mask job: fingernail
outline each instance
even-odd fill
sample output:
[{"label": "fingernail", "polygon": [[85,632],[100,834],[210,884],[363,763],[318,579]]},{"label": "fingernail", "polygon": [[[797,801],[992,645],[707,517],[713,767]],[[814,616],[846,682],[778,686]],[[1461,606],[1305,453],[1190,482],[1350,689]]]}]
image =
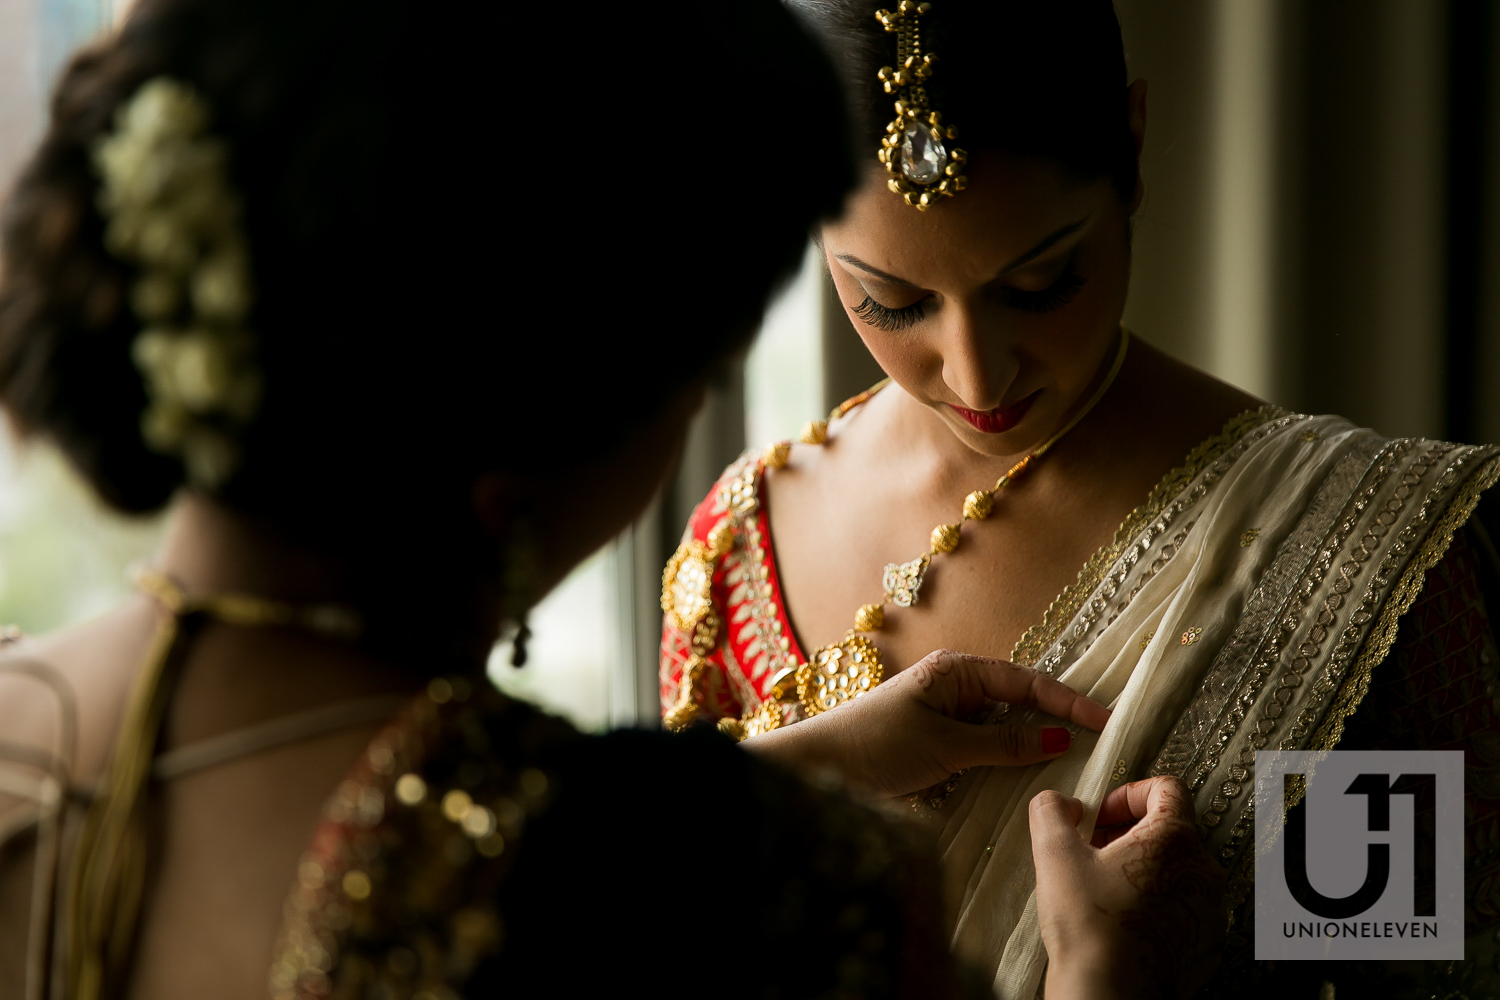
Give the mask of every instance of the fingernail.
[{"label": "fingernail", "polygon": [[1049,754],[1065,751],[1071,745],[1071,733],[1065,727],[1044,727],[1041,732],[1041,747],[1043,752]]}]

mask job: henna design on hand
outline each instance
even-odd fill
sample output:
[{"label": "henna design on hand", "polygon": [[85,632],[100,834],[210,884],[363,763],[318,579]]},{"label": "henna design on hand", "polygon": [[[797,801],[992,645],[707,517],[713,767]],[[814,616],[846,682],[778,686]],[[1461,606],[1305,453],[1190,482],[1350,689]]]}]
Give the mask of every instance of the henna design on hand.
[{"label": "henna design on hand", "polygon": [[[946,676],[950,674],[953,668],[952,661],[955,657],[945,654],[932,654],[919,661],[912,669],[914,679],[924,693],[930,690],[939,675]],[[965,657],[971,659],[981,659],[978,657]]]},{"label": "henna design on hand", "polygon": [[1120,913],[1121,926],[1137,947],[1134,963],[1148,992],[1144,995],[1171,998],[1189,996],[1205,983],[1217,965],[1226,927],[1223,902],[1226,881],[1223,869],[1207,854],[1193,826],[1179,817],[1160,816],[1137,828],[1143,843],[1141,855],[1125,864],[1123,872],[1128,882],[1141,893],[1136,907]]}]

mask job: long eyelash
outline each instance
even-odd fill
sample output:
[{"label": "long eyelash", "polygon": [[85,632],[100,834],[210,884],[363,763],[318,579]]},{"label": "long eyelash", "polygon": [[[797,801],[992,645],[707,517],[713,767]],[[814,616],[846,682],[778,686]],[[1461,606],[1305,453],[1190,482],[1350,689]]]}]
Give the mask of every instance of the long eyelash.
[{"label": "long eyelash", "polygon": [[1046,288],[1035,292],[1016,289],[1009,289],[1006,294],[1006,304],[1022,312],[1043,313],[1052,311],[1067,305],[1076,295],[1086,282],[1085,278],[1077,269],[1071,260],[1054,282]]},{"label": "long eyelash", "polygon": [[863,301],[853,309],[854,313],[867,323],[880,329],[890,331],[899,331],[913,326],[926,315],[926,299],[909,306],[893,309],[874,301],[868,294]]}]

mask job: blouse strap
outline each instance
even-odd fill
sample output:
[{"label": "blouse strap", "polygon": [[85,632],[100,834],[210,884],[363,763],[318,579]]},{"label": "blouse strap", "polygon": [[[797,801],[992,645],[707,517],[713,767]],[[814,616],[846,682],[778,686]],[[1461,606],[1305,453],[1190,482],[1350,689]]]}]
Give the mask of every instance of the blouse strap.
[{"label": "blouse strap", "polygon": [[199,770],[357,725],[388,720],[408,698],[404,695],[380,695],[342,701],[304,711],[281,716],[168,751],[157,756],[152,769],[152,777],[158,781],[168,781]]}]

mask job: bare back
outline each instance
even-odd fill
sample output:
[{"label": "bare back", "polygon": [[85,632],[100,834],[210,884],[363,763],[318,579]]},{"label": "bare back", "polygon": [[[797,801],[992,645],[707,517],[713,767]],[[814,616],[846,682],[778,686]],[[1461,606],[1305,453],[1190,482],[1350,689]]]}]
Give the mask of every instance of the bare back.
[{"label": "bare back", "polygon": [[[235,1000],[264,997],[274,940],[286,898],[322,805],[380,724],[369,722],[190,773],[152,788],[152,858],[130,995],[163,1000],[210,997]],[[208,625],[193,641],[162,740],[166,751],[287,714],[363,695],[400,692],[411,682],[350,648],[293,632]],[[74,786],[91,787],[104,768],[129,688],[163,612],[139,596],[95,621],[46,638],[23,640],[7,651],[0,664],[39,659],[63,674],[79,702],[80,740]],[[0,852],[0,995],[21,997],[35,841],[22,835]],[[56,698],[34,680],[0,675],[0,731],[6,741],[53,750],[56,738]],[[0,816],[24,805],[20,799],[0,795]],[[68,827],[75,836],[82,809],[73,808]]]}]

